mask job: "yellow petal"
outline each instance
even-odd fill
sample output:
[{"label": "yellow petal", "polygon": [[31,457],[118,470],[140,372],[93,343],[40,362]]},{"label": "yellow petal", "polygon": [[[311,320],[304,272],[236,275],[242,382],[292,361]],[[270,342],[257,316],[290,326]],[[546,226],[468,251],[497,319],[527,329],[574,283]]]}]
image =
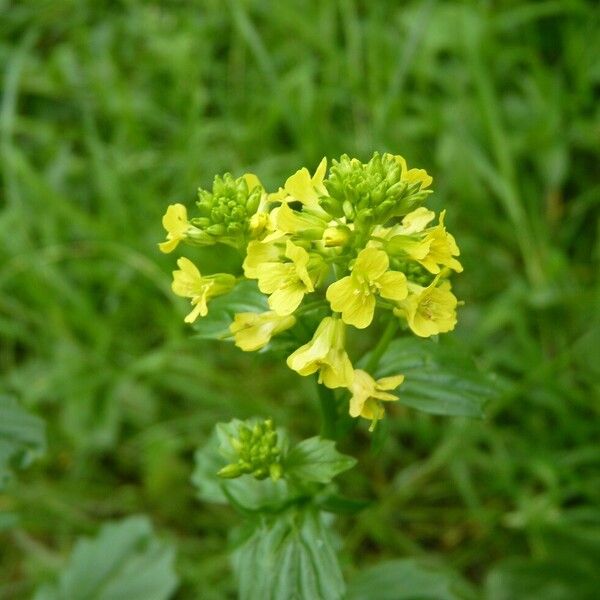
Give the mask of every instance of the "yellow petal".
[{"label": "yellow petal", "polygon": [[327,355],[332,347],[336,336],[341,334],[337,331],[340,327],[338,320],[331,317],[325,317],[318,326],[311,340],[292,353],[287,359],[288,366],[293,370],[304,376],[314,373],[320,368],[320,363]]},{"label": "yellow petal", "polygon": [[309,261],[309,255],[307,251],[302,247],[295,244],[289,240],[287,240],[286,245],[286,257],[293,261],[296,267],[306,267]]},{"label": "yellow petal", "polygon": [[[369,419],[375,421],[382,419],[385,415],[385,411],[374,398],[369,398],[364,404],[361,412],[361,416],[366,419]],[[374,424],[373,424],[370,429],[371,432],[374,428]]]},{"label": "yellow petal", "polygon": [[284,188],[287,193],[295,199],[307,206],[313,206],[318,205],[318,196],[314,188],[309,171],[304,167],[286,180]]},{"label": "yellow petal", "polygon": [[436,288],[438,277],[432,284],[420,292],[409,295],[407,299],[401,303],[409,326],[414,333],[422,338],[453,330],[457,322],[456,313],[457,299],[449,290],[441,286]]},{"label": "yellow petal", "polygon": [[341,350],[338,350],[329,354],[328,359],[322,366],[319,375],[319,382],[331,389],[351,386],[354,372],[351,362],[346,352]]},{"label": "yellow petal", "polygon": [[173,271],[173,280],[171,288],[176,295],[184,297],[192,297],[200,294],[203,287],[203,282],[202,277],[199,271],[191,261],[184,257],[182,257],[176,262],[181,270]]},{"label": "yellow petal", "polygon": [[428,174],[426,170],[422,169],[417,169],[413,168],[404,173],[402,178],[409,183],[414,183],[421,182],[421,189],[426,189],[431,185],[433,181],[432,177]]},{"label": "yellow petal", "polygon": [[326,291],[326,298],[329,302],[333,311],[338,312],[342,312],[347,303],[354,295],[355,289],[353,280],[351,276],[347,276],[331,284]]},{"label": "yellow petal", "polygon": [[327,226],[327,222],[323,219],[317,216],[310,214],[306,211],[296,211],[290,208],[287,203],[283,203],[280,208],[273,211],[277,210],[276,217],[277,229],[285,233],[299,233],[303,239],[319,239]]},{"label": "yellow petal", "polygon": [[191,277],[199,279],[202,277],[200,272],[197,268],[192,261],[185,257],[178,258],[177,264],[181,270],[187,274]]},{"label": "yellow petal", "polygon": [[161,252],[165,253],[169,253],[173,251],[178,245],[180,243],[181,239],[172,239],[158,244],[158,246]]},{"label": "yellow petal", "polygon": [[327,158],[323,157],[313,175],[312,180],[315,185],[322,183],[325,177],[327,166]]},{"label": "yellow petal", "polygon": [[256,187],[262,185],[259,179],[255,174],[251,173],[247,173],[243,175],[243,177],[248,187],[248,190],[251,191]]},{"label": "yellow petal", "polygon": [[162,219],[163,226],[167,232],[178,235],[183,234],[188,226],[187,213],[186,207],[183,205],[178,203],[168,206],[168,207],[166,212]]},{"label": "yellow petal", "polygon": [[167,232],[167,241],[160,243],[158,248],[164,253],[168,253],[174,250],[180,242],[185,239],[189,224],[187,218],[187,211],[184,205],[180,204],[173,204],[168,207],[162,219],[163,226]]},{"label": "yellow petal", "polygon": [[362,397],[357,395],[353,395],[350,400],[349,409],[349,413],[351,417],[356,418],[360,416],[365,402],[367,398]]},{"label": "yellow petal", "polygon": [[296,275],[304,285],[307,292],[313,292],[314,288],[313,283],[308,272],[307,268],[310,258],[310,256],[306,250],[300,246],[295,245],[288,239],[286,246],[286,257],[293,261]]},{"label": "yellow petal", "polygon": [[393,390],[403,383],[405,376],[403,375],[398,375],[394,376],[391,376],[379,379],[376,383],[376,387],[382,390]]},{"label": "yellow petal", "polygon": [[421,182],[421,189],[427,188],[433,181],[424,169],[408,169],[406,161],[401,155],[394,155],[394,157],[401,166],[402,170],[402,180],[410,184],[410,183]]},{"label": "yellow petal", "polygon": [[424,230],[427,226],[435,217],[435,213],[432,211],[424,207],[419,207],[406,215],[402,220],[401,233],[407,235],[418,233]]},{"label": "yellow petal", "polygon": [[203,317],[207,315],[208,311],[205,297],[199,298],[193,310],[185,317],[184,322],[189,323],[193,323],[199,316]]},{"label": "yellow petal", "polygon": [[373,281],[380,277],[388,268],[389,264],[389,260],[387,254],[383,251],[376,248],[369,247],[364,249],[359,253],[354,265],[353,271],[361,274],[366,277],[369,281]]},{"label": "yellow petal", "polygon": [[294,265],[289,263],[270,262],[266,262],[259,265],[256,270],[258,281],[258,286],[261,292],[267,294],[271,294],[284,284],[286,280],[293,276],[295,271]]},{"label": "yellow petal", "polygon": [[275,243],[267,243],[259,241],[252,241],[248,243],[247,254],[243,264],[244,272],[245,276],[250,279],[258,279],[257,268],[261,263],[270,262],[276,262],[280,257],[280,249]]},{"label": "yellow petal", "polygon": [[384,298],[399,301],[404,299],[408,296],[407,279],[404,273],[395,271],[387,271],[376,280],[379,288],[379,294]]},{"label": "yellow petal", "polygon": [[375,298],[368,290],[368,288],[363,289],[357,286],[356,279],[352,276],[348,276],[330,285],[326,294],[327,299],[330,303],[333,310],[342,314],[342,319],[344,322],[360,329],[368,327],[372,321],[375,308]]},{"label": "yellow petal", "polygon": [[298,283],[279,288],[272,293],[268,300],[269,307],[279,315],[283,316],[290,315],[296,310],[302,301],[305,293],[304,287],[298,281]]},{"label": "yellow petal", "polygon": [[293,316],[281,317],[271,311],[263,313],[239,313],[235,315],[233,323],[230,326],[230,331],[234,334],[236,346],[245,351],[254,351],[263,347],[268,344],[273,336],[291,327],[295,324],[296,320]]},{"label": "yellow petal", "polygon": [[355,369],[352,384],[350,388],[352,393],[349,414],[353,417],[357,417],[361,415],[364,405],[367,400],[375,390],[375,382],[371,376],[366,371],[359,369]]}]

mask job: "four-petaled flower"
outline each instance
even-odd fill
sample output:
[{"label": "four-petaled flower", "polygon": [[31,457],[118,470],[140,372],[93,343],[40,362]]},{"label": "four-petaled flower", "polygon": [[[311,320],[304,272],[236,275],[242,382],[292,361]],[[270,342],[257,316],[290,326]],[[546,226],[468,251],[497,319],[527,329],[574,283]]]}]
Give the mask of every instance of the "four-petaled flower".
[{"label": "four-petaled flower", "polygon": [[182,241],[186,238],[186,234],[190,226],[187,216],[187,211],[184,205],[178,203],[169,205],[162,219],[163,226],[167,232],[167,240],[159,244],[159,249],[164,253],[171,253],[178,245]]},{"label": "four-petaled flower", "polygon": [[445,211],[440,212],[439,223],[436,227],[425,228],[434,219],[435,213],[422,206],[404,217],[401,225],[394,228],[388,233],[388,241],[385,248],[393,255],[403,254],[419,263],[432,274],[438,274],[441,270],[440,266],[444,266],[462,273],[463,267],[455,257],[461,254],[453,236],[447,232],[444,225]]},{"label": "four-petaled flower", "polygon": [[288,240],[286,244],[285,257],[292,262],[265,262],[258,265],[256,272],[260,291],[269,295],[269,307],[279,315],[284,316],[292,314],[299,306],[305,294],[314,292],[314,283],[309,270],[309,262],[311,257],[305,249]]},{"label": "four-petaled flower", "polygon": [[345,325],[340,319],[332,317],[325,317],[320,323],[311,340],[299,348],[288,357],[287,364],[293,370],[304,376],[319,372],[319,382],[330,388],[349,387],[352,383],[354,374],[352,365],[345,349]]},{"label": "four-petaled flower", "polygon": [[189,259],[182,257],[176,262],[180,269],[173,272],[172,290],[177,296],[191,298],[191,303],[195,308],[185,317],[184,322],[193,323],[199,316],[206,317],[208,310],[207,303],[210,298],[228,293],[235,284],[236,278],[229,274],[219,274],[203,276],[197,268]]},{"label": "four-petaled flower", "polygon": [[235,344],[244,351],[254,351],[262,348],[268,344],[273,336],[292,327],[296,322],[296,318],[290,315],[286,316],[281,316],[272,311],[261,313],[256,313],[248,312],[236,314],[233,322],[230,326],[231,333],[234,334]]},{"label": "four-petaled flower", "polygon": [[384,251],[373,248],[366,248],[359,253],[352,269],[352,274],[330,285],[327,291],[326,296],[334,311],[341,312],[343,321],[360,329],[368,327],[372,321],[374,314],[377,295],[390,300],[399,301],[407,297],[407,281],[404,273],[396,271],[388,271],[389,259]]},{"label": "four-petaled flower", "polygon": [[411,330],[420,337],[428,337],[453,330],[457,322],[456,309],[458,302],[456,297],[451,293],[449,282],[444,282],[438,286],[439,275],[429,286],[425,287],[414,284],[409,284],[410,294],[404,301],[400,302],[398,308],[394,309],[394,314],[405,317]]},{"label": "four-petaled flower", "polygon": [[361,417],[372,420],[371,430],[373,429],[377,421],[383,417],[385,411],[380,401],[395,401],[399,399],[394,395],[388,392],[395,389],[404,381],[404,375],[399,375],[383,378],[376,380],[364,370],[356,369],[354,372],[354,377],[352,385],[350,388],[352,395],[350,402],[349,414],[353,417]]}]

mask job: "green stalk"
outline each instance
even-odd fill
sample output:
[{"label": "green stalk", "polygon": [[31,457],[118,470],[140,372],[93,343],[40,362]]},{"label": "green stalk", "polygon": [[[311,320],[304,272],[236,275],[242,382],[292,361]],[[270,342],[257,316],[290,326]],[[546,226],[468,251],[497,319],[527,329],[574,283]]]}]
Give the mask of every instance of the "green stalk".
[{"label": "green stalk", "polygon": [[377,367],[382,356],[395,335],[399,326],[399,320],[396,318],[392,318],[388,323],[378,343],[372,352],[365,366],[365,370],[372,374]]},{"label": "green stalk", "polygon": [[321,384],[317,383],[317,390],[322,419],[321,426],[321,437],[328,439],[336,439],[337,428],[336,425],[338,416],[337,413],[337,406],[333,390],[330,389]]}]

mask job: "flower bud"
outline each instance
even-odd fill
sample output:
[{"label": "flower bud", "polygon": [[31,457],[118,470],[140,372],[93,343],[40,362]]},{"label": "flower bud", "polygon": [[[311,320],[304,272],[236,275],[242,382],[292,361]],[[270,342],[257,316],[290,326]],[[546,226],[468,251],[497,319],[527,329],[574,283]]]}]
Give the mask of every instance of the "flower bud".
[{"label": "flower bud", "polygon": [[375,153],[368,163],[363,163],[344,154],[338,161],[333,161],[328,178],[323,182],[330,196],[322,200],[322,207],[336,217],[341,212],[347,219],[370,224],[374,223],[383,224],[392,217],[406,214],[425,199],[429,192],[424,189],[430,184],[431,178],[422,170],[408,170],[403,158],[387,154]]},{"label": "flower bud", "polygon": [[258,479],[264,479],[270,476],[275,480],[281,477],[283,471],[280,462],[281,450],[278,446],[278,436],[271,419],[262,422],[256,422],[251,427],[243,423],[239,424],[237,431],[237,436],[229,436],[229,446],[238,456],[237,462],[232,463],[221,469],[218,473],[218,477],[229,478],[235,478],[245,474],[249,474]]},{"label": "flower bud", "polygon": [[345,246],[348,242],[352,234],[351,230],[345,226],[334,226],[332,227],[328,227],[323,233],[322,241],[325,247],[338,247]]},{"label": "flower bud", "polygon": [[246,241],[246,236],[250,234],[252,217],[257,213],[264,190],[256,178],[245,176],[235,179],[230,173],[215,177],[211,191],[200,189],[198,193],[199,197],[197,204],[200,216],[194,219],[194,223],[200,226],[210,237],[213,243],[221,242],[236,247],[243,246]]}]

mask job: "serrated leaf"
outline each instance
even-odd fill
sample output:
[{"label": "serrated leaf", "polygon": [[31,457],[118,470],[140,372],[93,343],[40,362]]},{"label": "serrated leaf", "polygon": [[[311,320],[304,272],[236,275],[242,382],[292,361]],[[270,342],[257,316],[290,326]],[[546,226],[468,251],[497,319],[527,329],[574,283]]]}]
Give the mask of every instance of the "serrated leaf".
[{"label": "serrated leaf", "polygon": [[240,281],[230,293],[210,301],[208,315],[195,321],[194,330],[197,337],[204,339],[213,339],[222,340],[231,336],[229,327],[237,313],[250,312],[260,313],[269,310],[266,296],[259,291],[256,281]]},{"label": "serrated leaf", "polygon": [[12,398],[5,396],[0,396],[0,489],[2,491],[14,468],[23,468],[30,464],[33,459],[45,451],[45,423],[38,417],[30,414],[25,410]]},{"label": "serrated leaf", "polygon": [[66,567],[60,575],[58,582],[54,585],[42,587],[36,594],[33,600],[165,600],[171,596],[177,585],[177,578],[174,569],[174,552],[171,547],[157,539],[148,520],[144,517],[136,516],[124,520],[120,522],[104,525],[95,538],[81,540],[76,544]]},{"label": "serrated leaf", "polygon": [[347,600],[463,600],[473,598],[473,593],[457,574],[427,559],[403,559],[384,562],[361,572],[353,578],[349,584]]},{"label": "serrated leaf", "polygon": [[[205,445],[197,450],[195,457],[195,467],[192,477],[192,481],[198,491],[198,497],[205,502],[224,504],[232,503],[236,508],[249,511],[265,510],[276,507],[287,501],[291,495],[284,479],[275,482],[270,479],[258,480],[248,475],[229,480],[217,477],[217,472],[229,462],[220,452],[221,440],[216,429]],[[235,420],[228,424],[219,424],[222,436],[223,428],[234,427]]]},{"label": "serrated leaf", "polygon": [[233,559],[239,583],[239,599],[244,600],[339,600],[344,597],[345,586],[329,532],[323,521],[323,516],[313,510],[295,510],[270,518],[263,517],[251,535],[235,553]]},{"label": "serrated leaf", "polygon": [[354,458],[336,451],[335,442],[316,436],[311,438],[304,440],[292,448],[287,455],[284,462],[284,472],[286,476],[294,477],[300,480],[322,483],[328,483],[337,475],[353,467],[357,463]]},{"label": "serrated leaf", "polygon": [[485,404],[499,393],[498,387],[491,378],[479,372],[471,359],[455,347],[447,348],[431,341],[406,338],[393,341],[380,361],[377,371],[377,377],[399,374],[405,374],[405,381],[398,390],[399,403],[433,414],[456,416],[482,417]]}]

